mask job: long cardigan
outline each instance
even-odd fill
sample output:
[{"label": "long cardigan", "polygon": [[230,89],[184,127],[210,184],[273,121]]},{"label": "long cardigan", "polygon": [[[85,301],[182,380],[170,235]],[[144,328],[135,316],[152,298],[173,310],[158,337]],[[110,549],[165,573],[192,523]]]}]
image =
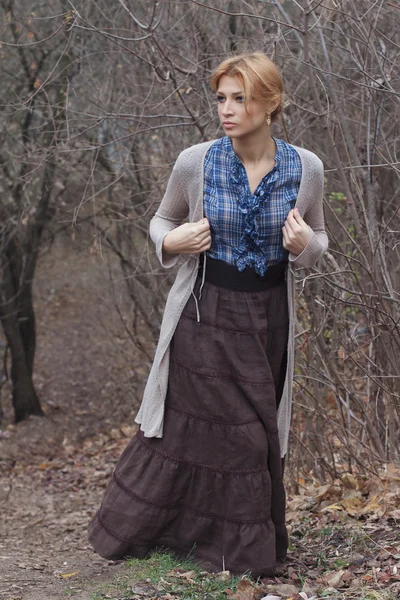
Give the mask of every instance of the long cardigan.
[{"label": "long cardigan", "polygon": [[[150,236],[155,244],[157,256],[163,267],[170,268],[183,261],[168,295],[164,311],[157,348],[152,366],[144,392],[143,399],[135,421],[140,424],[145,437],[162,437],[163,433],[164,407],[168,384],[170,343],[181,314],[194,288],[198,270],[200,254],[166,254],[162,248],[164,237],[188,216],[189,222],[195,222],[203,218],[203,194],[204,158],[208,149],[215,140],[211,140],[190,147],[181,152],[176,161],[167,185],[167,189],[160,205],[150,223]],[[289,314],[289,328],[286,378],[277,416],[281,456],[285,456],[287,452],[291,415],[294,362],[294,333],[295,313],[294,268],[312,268],[328,248],[328,241],[324,226],[323,208],[322,204],[324,182],[323,163],[313,152],[293,145],[300,156],[302,165],[302,175],[297,199],[295,204],[304,220],[310,227],[310,233],[307,245],[299,255],[289,253],[289,260],[286,274]]]}]

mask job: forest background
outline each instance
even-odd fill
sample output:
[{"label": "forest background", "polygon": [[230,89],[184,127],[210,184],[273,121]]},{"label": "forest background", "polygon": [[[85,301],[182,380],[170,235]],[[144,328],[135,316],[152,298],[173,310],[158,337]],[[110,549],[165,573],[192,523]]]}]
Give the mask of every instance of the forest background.
[{"label": "forest background", "polygon": [[[178,153],[189,145],[222,136],[208,77],[217,63],[229,53],[261,49],[277,62],[285,81],[285,110],[271,134],[317,153],[325,165],[324,209],[330,249],[315,270],[297,272],[296,364],[292,429],[286,472],[288,492],[302,501],[290,505],[296,518],[306,495],[329,515],[343,511],[359,519],[370,515],[399,519],[400,386],[399,285],[400,281],[399,124],[399,3],[380,0],[216,0],[54,1],[1,0],[0,217],[1,423],[2,465],[8,481],[33,457],[45,473],[61,451],[72,456],[78,443],[87,451],[111,436],[116,456],[134,430],[134,420],[154,352],[166,297],[175,273],[159,268],[147,226],[157,207]],[[5,503],[10,503],[11,489],[5,484]]]}]

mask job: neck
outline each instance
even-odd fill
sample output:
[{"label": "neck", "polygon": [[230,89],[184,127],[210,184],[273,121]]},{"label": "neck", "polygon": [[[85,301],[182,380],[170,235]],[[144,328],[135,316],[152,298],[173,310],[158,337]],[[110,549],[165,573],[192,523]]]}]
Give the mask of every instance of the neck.
[{"label": "neck", "polygon": [[272,162],[275,160],[276,152],[276,144],[270,134],[269,129],[258,131],[241,138],[237,138],[231,139],[232,146],[238,157],[244,165],[256,165],[265,161]]}]

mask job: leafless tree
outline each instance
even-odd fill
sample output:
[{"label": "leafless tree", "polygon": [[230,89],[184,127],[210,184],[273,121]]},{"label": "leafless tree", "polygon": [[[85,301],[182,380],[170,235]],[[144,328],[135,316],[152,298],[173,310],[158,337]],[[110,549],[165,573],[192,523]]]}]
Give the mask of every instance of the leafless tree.
[{"label": "leafless tree", "polygon": [[68,24],[68,14],[60,14],[57,19],[49,17],[47,3],[34,6],[9,0],[1,0],[0,7],[3,22],[1,45],[2,81],[0,166],[1,201],[0,206],[0,317],[11,359],[11,375],[15,421],[20,421],[30,414],[43,414],[32,379],[36,344],[35,318],[33,306],[32,287],[40,246],[56,202],[64,188],[62,180],[57,178],[59,167],[58,150],[64,139],[66,91],[74,76],[72,40],[73,36]]},{"label": "leafless tree", "polygon": [[[74,226],[90,218],[97,248],[106,259],[108,251],[118,256],[135,314],[128,332],[150,366],[164,304],[174,274],[160,270],[147,236],[149,218],[156,209],[174,161],[183,147],[221,135],[216,116],[215,103],[208,85],[209,75],[220,59],[233,51],[262,50],[277,61],[286,84],[285,113],[272,134],[316,152],[325,165],[325,213],[331,248],[317,269],[297,274],[298,312],[294,415],[289,471],[297,481],[300,474],[321,479],[335,478],[345,471],[365,472],[399,458],[400,391],[399,330],[399,164],[397,149],[399,138],[399,10],[395,3],[367,0],[318,0],[156,1],[76,2],[69,0],[52,11],[53,43],[68,40],[71,52],[64,50],[65,76],[46,75],[32,96],[42,100],[42,114],[58,104],[51,83],[63,80],[64,100],[57,123],[47,138],[59,143],[45,143],[43,124],[39,146],[46,159],[34,168],[36,177],[56,154],[63,184],[76,192],[69,222]],[[14,226],[9,219],[4,239],[12,239],[25,227],[21,211]],[[8,89],[7,109],[14,108],[12,117],[22,119],[24,102],[11,103],[12,87]],[[21,39],[15,37],[12,52],[19,56]],[[4,174],[5,180],[16,182],[17,176]]]}]

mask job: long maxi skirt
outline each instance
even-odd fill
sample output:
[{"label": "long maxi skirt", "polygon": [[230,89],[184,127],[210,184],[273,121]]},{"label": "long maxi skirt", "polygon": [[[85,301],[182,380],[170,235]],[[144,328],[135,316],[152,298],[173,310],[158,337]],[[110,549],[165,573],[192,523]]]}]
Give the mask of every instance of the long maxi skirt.
[{"label": "long maxi skirt", "polygon": [[[182,556],[190,556],[210,571],[228,570],[234,573],[250,572],[255,576],[273,574],[278,563],[283,563],[287,554],[288,539],[285,524],[285,499],[277,424],[277,410],[286,374],[288,322],[287,291],[284,271],[264,290],[250,284],[250,292],[241,284],[237,290],[223,285],[236,285],[231,265],[207,258],[206,280],[203,285],[199,306],[201,317],[198,323],[194,297],[190,297],[184,309],[171,342],[169,378],[162,438],[146,438],[141,431],[137,432],[123,451],[105,491],[101,505],[90,522],[88,530],[90,544],[101,557],[115,560],[130,557],[144,558],[154,548],[167,548]],[[198,299],[201,280],[198,276],[194,291]]]}]

